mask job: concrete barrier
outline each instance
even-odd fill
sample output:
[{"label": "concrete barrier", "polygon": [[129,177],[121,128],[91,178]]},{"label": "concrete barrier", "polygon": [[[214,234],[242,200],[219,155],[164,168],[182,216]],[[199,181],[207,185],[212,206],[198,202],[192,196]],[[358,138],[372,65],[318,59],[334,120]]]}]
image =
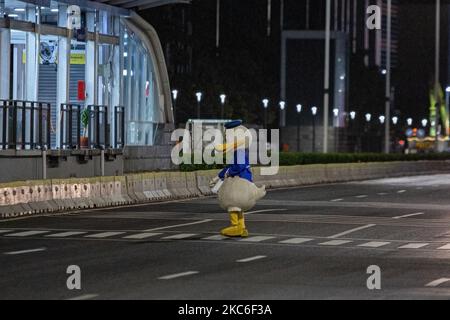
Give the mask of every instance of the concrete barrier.
[{"label": "concrete barrier", "polygon": [[[211,195],[210,182],[217,174],[218,170],[191,172],[165,172],[134,174],[125,176],[76,179],[62,179],[23,181],[0,184],[0,218],[6,218],[18,217],[26,215],[62,211],[66,210],[95,208],[157,201]],[[264,185],[269,189],[326,183],[337,183],[342,182],[426,174],[450,173],[450,161],[419,161],[412,162],[360,163],[292,166],[288,167],[281,167],[277,176],[263,176],[259,167],[252,168],[255,184]]]}]

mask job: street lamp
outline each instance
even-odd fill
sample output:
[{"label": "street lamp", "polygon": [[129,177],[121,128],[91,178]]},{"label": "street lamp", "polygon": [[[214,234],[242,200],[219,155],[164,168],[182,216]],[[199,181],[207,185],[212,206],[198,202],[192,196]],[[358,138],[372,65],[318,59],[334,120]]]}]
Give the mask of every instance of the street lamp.
[{"label": "street lamp", "polygon": [[395,125],[399,124],[398,123],[399,118],[395,116],[392,118],[392,123]]},{"label": "street lamp", "polygon": [[286,103],[285,101],[281,101],[279,102],[280,112],[280,128],[285,126],[284,125],[283,113],[286,107]]},{"label": "street lamp", "polygon": [[380,116],[379,117],[380,124],[384,124],[385,122],[385,118],[386,120],[385,116],[382,115]]},{"label": "street lamp", "polygon": [[297,112],[297,151],[300,152],[300,137],[301,139],[300,132],[300,115],[302,110],[302,106],[301,104],[297,104],[296,108]]},{"label": "street lamp", "polygon": [[269,106],[269,100],[266,98],[262,100],[264,111],[264,126],[267,130],[268,120],[268,115],[267,111]]},{"label": "street lamp", "polygon": [[407,120],[407,124],[410,128],[411,127],[413,123],[413,119],[412,118],[408,118]]},{"label": "street lamp", "polygon": [[338,120],[339,114],[339,110],[338,108],[334,108],[333,110],[334,120],[334,132],[335,148],[335,152],[339,151],[338,150],[338,132],[339,118]]},{"label": "street lamp", "polygon": [[426,128],[428,124],[428,120],[427,119],[423,119],[421,122],[422,126],[425,128]]},{"label": "street lamp", "polygon": [[350,115],[351,120],[355,120],[356,116],[356,112],[354,111],[352,111],[351,110]]},{"label": "street lamp", "polygon": [[173,91],[172,89],[173,105],[173,113],[174,123],[176,127],[176,105],[178,94],[178,90],[174,89]]},{"label": "street lamp", "polygon": [[224,119],[224,108],[226,100],[226,96],[225,94],[221,94],[220,96],[221,108],[221,119]]},{"label": "street lamp", "polygon": [[311,109],[312,117],[313,132],[312,151],[314,154],[315,150],[315,143],[316,135],[315,120],[316,114],[317,116],[318,108],[315,106],[314,105]]},{"label": "street lamp", "polygon": [[201,117],[200,111],[200,107],[202,99],[202,94],[203,96],[202,92],[198,92],[196,93],[197,103],[197,118],[200,119]]}]

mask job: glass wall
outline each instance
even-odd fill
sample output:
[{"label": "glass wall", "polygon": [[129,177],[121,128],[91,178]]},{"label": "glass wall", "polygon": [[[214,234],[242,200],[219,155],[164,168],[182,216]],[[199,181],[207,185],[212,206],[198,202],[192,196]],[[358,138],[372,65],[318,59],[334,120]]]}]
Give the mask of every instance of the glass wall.
[{"label": "glass wall", "polygon": [[124,47],[123,51],[124,59],[123,77],[124,89],[124,104],[126,111],[127,133],[127,144],[132,145],[154,145],[155,137],[158,122],[160,122],[159,115],[159,100],[154,66],[149,52],[143,45],[140,39],[123,25],[122,26],[124,31],[122,41]]}]

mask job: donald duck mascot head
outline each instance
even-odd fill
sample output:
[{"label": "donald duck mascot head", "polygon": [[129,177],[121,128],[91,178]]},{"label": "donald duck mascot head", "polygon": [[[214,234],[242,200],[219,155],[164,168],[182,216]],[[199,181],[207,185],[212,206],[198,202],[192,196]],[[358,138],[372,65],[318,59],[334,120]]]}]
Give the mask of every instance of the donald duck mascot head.
[{"label": "donald duck mascot head", "polygon": [[211,186],[220,185],[218,193],[219,204],[223,209],[228,211],[230,219],[230,226],[221,231],[222,235],[230,237],[248,237],[248,231],[245,224],[244,212],[255,206],[257,200],[261,199],[266,194],[265,187],[259,188],[254,184],[249,159],[249,149],[252,142],[252,136],[249,130],[242,125],[242,121],[236,120],[225,124],[225,134],[226,140],[224,144],[215,145],[215,150],[220,153],[225,153],[229,156],[232,156],[233,162],[220,171],[217,177],[211,181]]}]

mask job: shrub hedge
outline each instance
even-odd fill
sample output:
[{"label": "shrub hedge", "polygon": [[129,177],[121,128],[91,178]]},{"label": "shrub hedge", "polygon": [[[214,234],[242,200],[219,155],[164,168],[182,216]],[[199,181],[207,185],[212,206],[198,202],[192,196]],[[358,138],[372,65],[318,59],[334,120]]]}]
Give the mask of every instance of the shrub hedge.
[{"label": "shrub hedge", "polygon": [[[314,153],[280,153],[280,165],[284,166],[319,164],[346,163],[371,162],[381,162],[404,161],[438,160],[450,160],[450,153],[439,153],[417,154],[392,154],[370,153],[332,153],[328,154]],[[204,164],[198,165],[183,164],[178,167],[182,171],[189,172],[189,171],[221,169],[224,165],[216,165],[218,164],[208,165]]]}]

